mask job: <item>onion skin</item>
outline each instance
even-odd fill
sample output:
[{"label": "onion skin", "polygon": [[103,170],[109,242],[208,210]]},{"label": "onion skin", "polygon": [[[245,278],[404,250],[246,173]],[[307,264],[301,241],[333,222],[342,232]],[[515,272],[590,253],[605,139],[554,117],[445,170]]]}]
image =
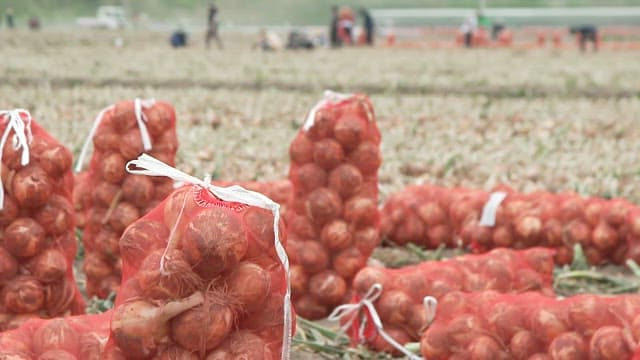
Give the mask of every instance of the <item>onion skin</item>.
[{"label": "onion skin", "polygon": [[324,138],[333,137],[334,118],[334,114],[328,111],[322,110],[316,113],[313,126],[308,130],[307,135],[310,139],[315,140],[319,140]]},{"label": "onion skin", "polygon": [[329,188],[337,192],[341,197],[346,198],[358,192],[363,182],[363,177],[358,168],[350,164],[341,164],[331,171],[328,180]]},{"label": "onion skin", "polygon": [[367,256],[364,256],[358,249],[354,248],[348,248],[343,250],[334,256],[333,262],[333,266],[336,273],[347,280],[351,280],[359,270],[366,266]]},{"label": "onion skin", "polygon": [[181,245],[186,259],[193,266],[196,273],[206,280],[211,279],[222,272],[233,268],[243,259],[248,249],[248,239],[239,219],[228,209],[214,206],[206,209],[191,219],[181,238]]},{"label": "onion skin", "polygon": [[116,103],[111,111],[110,123],[117,132],[123,133],[129,129],[133,128],[136,124],[136,120],[134,102],[130,100],[124,100]]},{"label": "onion skin", "polygon": [[16,173],[12,181],[12,185],[13,195],[21,208],[27,208],[31,209],[38,208],[46,204],[53,191],[53,185],[48,175],[39,167],[35,165],[28,165]]},{"label": "onion skin", "polygon": [[332,250],[340,250],[348,247],[351,245],[352,237],[349,228],[348,224],[342,220],[336,219],[326,224],[323,228],[321,234],[321,240],[324,245],[328,248]]},{"label": "onion skin", "polygon": [[294,306],[296,313],[304,318],[311,319],[319,319],[325,317],[329,314],[329,308],[318,301],[309,295],[304,295],[299,298],[294,302]]},{"label": "onion skin", "polygon": [[44,283],[48,283],[56,281],[62,278],[66,274],[67,268],[67,262],[64,254],[58,250],[53,248],[45,250],[32,259],[28,266],[33,276],[38,280]]},{"label": "onion skin", "polygon": [[258,265],[248,262],[242,262],[236,267],[226,280],[229,295],[237,301],[240,307],[247,312],[252,312],[258,309],[264,304],[270,293],[271,287],[271,281],[268,273]]},{"label": "onion skin", "polygon": [[376,304],[379,311],[380,317],[390,324],[402,326],[408,322],[412,303],[411,299],[405,292],[394,290],[383,292]]},{"label": "onion skin", "polygon": [[378,146],[372,142],[364,141],[349,155],[349,161],[354,165],[359,168],[363,175],[372,175],[377,171],[381,164],[382,160]]},{"label": "onion skin", "polygon": [[530,331],[525,330],[521,330],[516,332],[511,339],[509,346],[512,356],[517,360],[526,360],[539,351],[543,350],[543,345],[537,337]]},{"label": "onion skin", "polygon": [[38,360],[77,360],[78,358],[68,351],[55,349],[56,350],[50,350],[43,353],[36,359]]},{"label": "onion skin", "polygon": [[170,331],[169,320],[186,311],[201,304],[204,300],[202,293],[197,292],[187,298],[167,303],[161,307],[157,307],[144,300],[133,301],[119,305],[114,310],[111,322],[111,333],[116,344],[128,357],[141,358],[147,358],[155,353],[160,342],[164,341]]},{"label": "onion skin", "polygon": [[633,353],[632,349],[630,349],[624,338],[624,331],[622,328],[615,326],[605,326],[598,329],[593,335],[590,342],[590,359],[607,360],[626,359],[632,357]]},{"label": "onion skin", "polygon": [[0,227],[4,228],[16,219],[19,215],[19,210],[15,201],[9,195],[5,193],[3,207],[0,211]]},{"label": "onion skin", "polygon": [[125,231],[120,239],[121,256],[124,263],[133,268],[139,268],[148,253],[159,248],[169,236],[169,230],[162,222],[146,219],[142,219],[135,222]]},{"label": "onion skin", "polygon": [[125,170],[126,160],[120,154],[116,153],[112,153],[105,156],[99,166],[99,172],[104,180],[110,183],[116,184],[120,184],[126,175]]},{"label": "onion skin", "polygon": [[300,134],[295,137],[290,146],[289,151],[290,158],[293,163],[302,164],[309,163],[313,161],[313,148],[314,144],[305,134]]},{"label": "onion skin", "polygon": [[366,130],[366,123],[357,117],[347,115],[338,119],[334,128],[334,134],[335,138],[345,149],[350,150],[358,146],[365,136]]},{"label": "onion skin", "polygon": [[92,195],[92,198],[94,202],[94,206],[100,206],[106,208],[108,208],[114,200],[118,194],[120,190],[120,186],[107,182],[100,182],[95,188]]},{"label": "onion skin", "polygon": [[44,308],[49,315],[53,317],[62,315],[65,312],[71,309],[76,295],[76,291],[75,284],[63,277],[63,278],[58,281],[45,285],[45,301]]},{"label": "onion skin", "polygon": [[0,247],[0,287],[7,281],[11,279],[17,274],[18,268],[18,263],[14,257],[1,246]]},{"label": "onion skin", "polygon": [[4,285],[0,297],[4,306],[9,310],[15,313],[20,314],[32,313],[42,308],[45,298],[44,290],[42,284],[32,277],[21,275],[16,277],[10,282]]},{"label": "onion skin", "polygon": [[326,170],[330,170],[334,168],[343,162],[345,155],[340,143],[332,139],[324,139],[315,143],[313,152],[313,156],[314,162],[322,168]]},{"label": "onion skin", "polygon": [[62,145],[58,144],[52,144],[39,155],[38,158],[40,165],[47,174],[53,178],[60,177],[65,172],[71,170],[72,162],[72,156],[70,151]]},{"label": "onion skin", "polygon": [[548,351],[551,356],[554,360],[576,360],[587,359],[588,357],[587,345],[580,334],[573,332],[567,332],[559,335],[550,343]]},{"label": "onion skin", "polygon": [[47,234],[55,236],[61,235],[66,232],[71,230],[74,224],[73,219],[74,213],[72,205],[67,199],[62,196],[53,194],[49,199],[46,205],[39,210],[35,215],[35,220],[42,225]]},{"label": "onion skin", "polygon": [[153,252],[146,257],[135,276],[138,281],[142,294],[147,299],[161,300],[168,299],[179,299],[193,293],[202,286],[200,278],[193,271],[185,259],[181,252],[173,250],[167,252],[164,263],[165,274],[160,273],[160,263],[164,250],[160,249]]},{"label": "onion skin", "polygon": [[486,335],[480,335],[472,340],[467,347],[471,360],[497,360],[501,359],[506,360],[510,358],[510,356],[494,338]]},{"label": "onion skin", "polygon": [[122,186],[123,198],[127,201],[138,207],[142,207],[148,204],[154,198],[154,188],[155,186],[151,178],[147,176],[137,175],[129,175],[124,180]]},{"label": "onion skin", "polygon": [[248,331],[242,330],[234,332],[222,343],[220,347],[216,349],[207,356],[204,360],[225,360],[232,359],[271,360],[275,358],[264,340]]},{"label": "onion skin", "polygon": [[171,322],[171,338],[179,345],[188,350],[201,352],[211,350],[220,344],[232,330],[235,319],[235,315],[232,309],[228,304],[228,300],[220,299],[214,299],[211,301],[205,300],[205,304],[186,311],[174,318]]},{"label": "onion skin", "polygon": [[421,353],[426,359],[445,360],[449,358],[450,354],[450,347],[447,328],[443,326],[431,326],[426,330],[421,338],[420,345]]},{"label": "onion skin", "polygon": [[365,267],[356,274],[353,281],[353,287],[359,295],[364,296],[374,284],[378,284],[382,285],[383,289],[386,288],[387,280],[387,276],[384,269],[371,267]]},{"label": "onion skin", "polygon": [[169,130],[172,126],[173,120],[175,117],[175,111],[171,105],[163,102],[159,102],[148,108],[143,108],[142,110],[147,119],[146,124],[148,132],[154,137],[158,137],[164,132]]},{"label": "onion skin", "polygon": [[296,184],[299,189],[297,191],[304,193],[308,193],[324,186],[327,184],[328,178],[327,172],[317,165],[312,163],[308,163],[296,169],[292,169],[291,174],[292,181]]},{"label": "onion skin", "polygon": [[7,251],[8,251],[13,255],[20,258],[27,258],[35,255],[42,251],[45,246],[45,231],[39,223],[30,218],[18,218],[9,225],[4,231],[4,245]]},{"label": "onion skin", "polygon": [[347,285],[343,278],[334,272],[329,270],[314,274],[309,281],[309,286],[310,294],[321,303],[327,305],[336,305],[344,302],[347,291]]},{"label": "onion skin", "polygon": [[36,354],[40,354],[50,350],[63,350],[73,354],[78,354],[80,351],[80,347],[79,340],[80,334],[75,330],[62,318],[58,318],[56,319],[52,319],[43,324],[33,335],[33,349]]},{"label": "onion skin", "polygon": [[122,137],[120,148],[120,153],[124,159],[128,160],[137,158],[144,150],[143,144],[139,129],[135,128],[127,131]]},{"label": "onion skin", "polygon": [[375,224],[378,217],[378,211],[376,203],[373,199],[365,197],[354,197],[347,201],[344,206],[344,218],[348,221],[359,226],[370,226]]},{"label": "onion skin", "polygon": [[327,251],[318,242],[312,241],[306,241],[301,243],[298,249],[297,257],[299,262],[309,274],[317,273],[327,268],[329,264],[329,257]]},{"label": "onion skin", "polygon": [[127,202],[122,202],[117,205],[110,216],[108,221],[109,225],[113,231],[117,233],[121,233],[131,224],[137,220],[141,217],[139,210],[133,205]]}]

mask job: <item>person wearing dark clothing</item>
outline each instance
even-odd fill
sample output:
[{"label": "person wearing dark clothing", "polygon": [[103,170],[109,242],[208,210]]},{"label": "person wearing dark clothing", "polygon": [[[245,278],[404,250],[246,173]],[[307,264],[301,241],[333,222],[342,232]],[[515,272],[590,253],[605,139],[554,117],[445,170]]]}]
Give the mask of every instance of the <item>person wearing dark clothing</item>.
[{"label": "person wearing dark clothing", "polygon": [[14,23],[14,14],[13,9],[9,7],[10,8],[7,8],[5,12],[5,16],[7,28],[14,28],[15,24]]},{"label": "person wearing dark clothing", "polygon": [[331,47],[339,47],[341,44],[340,40],[338,36],[338,7],[336,6],[332,6],[331,8],[332,16],[329,28],[330,38],[330,43]]},{"label": "person wearing dark clothing", "polygon": [[216,40],[218,48],[221,49],[224,47],[219,36],[218,31],[218,9],[215,4],[211,3],[209,7],[208,13],[207,30],[205,42],[206,42],[206,47],[209,48],[211,40],[214,39]]},{"label": "person wearing dark clothing", "polygon": [[577,34],[579,42],[580,50],[584,52],[586,49],[587,42],[592,42],[594,51],[597,51],[598,45],[598,39],[597,28],[592,25],[583,25],[581,26],[571,27],[570,30],[571,34]]},{"label": "person wearing dark clothing", "polygon": [[175,48],[184,47],[187,45],[187,35],[185,31],[181,29],[178,29],[171,34],[170,41],[171,45]]},{"label": "person wearing dark clothing", "polygon": [[365,33],[366,44],[369,45],[373,45],[374,41],[374,24],[373,19],[368,11],[364,8],[360,9],[360,13],[363,19],[363,26]]}]

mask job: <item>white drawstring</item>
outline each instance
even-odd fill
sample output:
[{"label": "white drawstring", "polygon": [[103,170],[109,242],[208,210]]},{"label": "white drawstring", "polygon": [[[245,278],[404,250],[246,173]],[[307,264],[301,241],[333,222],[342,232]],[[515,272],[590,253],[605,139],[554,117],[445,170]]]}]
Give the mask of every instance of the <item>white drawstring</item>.
[{"label": "white drawstring", "polygon": [[[151,139],[146,126],[147,119],[145,114],[144,114],[141,109],[151,107],[155,103],[155,99],[150,99],[144,100],[137,98],[134,101],[134,110],[137,124],[140,131],[144,151],[148,151],[152,149]],[[95,119],[91,129],[85,140],[75,167],[75,171],[76,173],[81,171],[84,164],[84,161],[89,149],[89,146],[92,141],[99,126],[106,112],[112,110],[116,105],[111,105],[101,110]]]},{"label": "white drawstring", "polygon": [[481,226],[493,227],[495,224],[497,211],[500,205],[506,197],[508,193],[499,191],[491,193],[489,199],[484,205],[479,224]]},{"label": "white drawstring", "polygon": [[333,104],[338,102],[343,101],[353,96],[353,94],[340,93],[329,90],[325,90],[323,95],[323,99],[318,102],[309,112],[303,125],[303,130],[307,131],[314,125],[315,121],[316,113],[319,109],[328,104]]},{"label": "white drawstring", "polygon": [[[367,310],[378,334],[386,341],[396,349],[412,360],[422,360],[423,358],[409,351],[401,344],[400,344],[387,333],[384,331],[382,322],[373,304],[379,297],[382,293],[383,288],[381,284],[377,283],[373,285],[359,302],[354,304],[344,304],[335,308],[328,318],[331,321],[340,321],[343,317],[348,317],[348,321],[341,327],[340,332],[344,332],[353,325],[353,323],[357,317],[362,315],[361,311],[363,308]],[[430,296],[426,296],[423,300],[423,304],[427,313],[427,325],[431,323],[435,316],[435,311],[437,304],[437,300]],[[358,329],[360,339],[364,339],[364,334],[365,322],[363,321]]]},{"label": "white drawstring", "polygon": [[[21,147],[22,149],[20,164],[24,166],[28,164],[30,160],[29,145],[32,139],[31,124],[32,118],[30,113],[24,109],[16,109],[10,110],[0,111],[0,118],[4,119],[8,118],[4,132],[0,141],[0,163],[2,162],[3,150],[11,131],[15,132],[14,133],[12,148],[17,152]],[[3,209],[4,201],[4,189],[3,185],[0,189],[0,209]],[[23,114],[26,118],[25,120],[21,119]],[[2,174],[0,169],[0,180]]]},{"label": "white drawstring", "polygon": [[274,233],[274,244],[277,254],[285,272],[286,289],[284,297],[284,323],[282,360],[288,360],[291,344],[292,321],[291,304],[291,293],[289,267],[289,261],[285,250],[280,241],[279,232],[280,206],[276,203],[264,195],[256,192],[250,191],[236,185],[228,187],[219,187],[212,185],[206,181],[196,178],[166,164],[146,154],[143,154],[136,160],[129,161],[126,166],[126,170],[132,174],[151,176],[162,176],[171,178],[176,182],[188,183],[206,189],[216,196],[224,201],[241,203],[270,210],[274,217],[273,225]]}]

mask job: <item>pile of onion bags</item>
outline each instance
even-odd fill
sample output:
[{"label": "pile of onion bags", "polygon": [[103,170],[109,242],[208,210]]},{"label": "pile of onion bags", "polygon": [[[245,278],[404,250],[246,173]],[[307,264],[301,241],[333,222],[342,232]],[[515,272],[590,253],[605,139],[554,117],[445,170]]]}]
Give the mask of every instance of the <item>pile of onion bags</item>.
[{"label": "pile of onion bags", "polygon": [[267,181],[264,182],[260,181],[250,181],[238,182],[217,180],[212,182],[213,185],[223,187],[227,187],[233,185],[237,185],[252,191],[258,192],[263,194],[280,205],[280,212],[282,217],[286,219],[287,213],[287,207],[290,203],[293,192],[293,187],[289,179],[282,179],[281,180]]},{"label": "pile of onion bags", "polygon": [[337,305],[349,301],[351,281],[356,272],[364,267],[373,250],[379,243],[379,216],[377,207],[378,191],[377,171],[381,163],[380,144],[381,137],[376,123],[372,105],[364,94],[342,95],[329,92],[308,114],[307,119],[290,146],[291,163],[289,177],[293,186],[293,194],[287,214],[287,224],[289,235],[287,251],[292,263],[291,271],[292,291],[296,311],[303,317],[311,319],[324,318]]},{"label": "pile of onion bags", "polygon": [[431,360],[459,358],[486,359],[631,359],[640,338],[640,296],[634,295],[603,296],[593,295],[581,295],[560,300],[544,296],[538,293],[502,294],[492,291],[477,293],[452,292],[440,299],[434,322],[423,332],[421,340],[421,352],[424,357]]},{"label": "pile of onion bags", "polygon": [[[640,209],[624,199],[605,199],[594,197],[584,197],[574,193],[555,193],[543,192],[521,193],[503,186],[490,193],[482,191],[457,188],[449,189],[431,185],[413,185],[390,197],[381,211],[381,231],[384,237],[400,245],[411,242],[427,248],[436,248],[443,244],[449,247],[469,247],[475,252],[482,252],[499,247],[507,247],[519,249],[537,246],[556,248],[556,263],[561,265],[572,262],[574,244],[580,244],[590,264],[596,265],[608,262],[619,264],[630,258],[640,262]],[[491,205],[493,196],[502,193],[506,196]]]},{"label": "pile of onion bags", "polygon": [[26,110],[0,112],[0,131],[3,135],[1,151],[2,204],[0,214],[1,239],[0,244],[0,331],[17,327],[26,320],[33,318],[46,318],[84,313],[84,302],[76,285],[73,273],[73,262],[76,252],[76,245],[72,199],[73,176],[71,169],[72,160],[70,151],[52,137],[32,119]]},{"label": "pile of onion bags", "polygon": [[[104,355],[106,359],[206,359],[280,359],[283,349],[287,279],[286,272],[275,248],[274,219],[271,211],[255,206],[222,200],[209,190],[196,185],[186,185],[176,190],[154,209],[127,228],[120,241],[123,269],[123,284],[117,296],[111,324],[110,338]],[[279,222],[280,241],[284,246],[286,236],[283,221]]]},{"label": "pile of onion bags", "polygon": [[[400,344],[419,341],[421,333],[429,324],[429,317],[423,305],[424,296],[431,296],[439,300],[448,294],[456,291],[473,292],[487,291],[491,290],[503,293],[519,293],[529,291],[537,291],[550,296],[554,295],[553,287],[554,251],[546,248],[533,248],[526,250],[496,249],[485,254],[463,256],[441,261],[429,261],[414,265],[396,269],[390,269],[378,267],[366,267],[358,272],[353,281],[355,293],[351,303],[358,304],[367,294],[375,283],[381,285],[381,293],[373,303],[386,332]],[[369,317],[362,339],[359,329],[362,323],[359,319],[354,319],[348,316],[341,318],[343,324],[352,320],[349,333],[354,343],[365,343],[373,349],[400,355],[378,332],[368,312],[364,313]]]},{"label": "pile of onion bags", "polygon": [[[82,239],[85,252],[83,267],[87,280],[87,295],[103,298],[116,291],[120,285],[121,273],[121,263],[118,242],[125,228],[152,209],[173,190],[173,181],[163,177],[150,177],[128,174],[125,170],[126,162],[137,158],[143,151],[173,166],[178,145],[175,124],[175,111],[170,104],[162,102],[147,102],[136,99],[135,101],[121,101],[101,112],[96,121],[97,127],[91,138],[93,142],[94,150],[84,182],[76,185],[90,190],[91,195],[90,204],[84,205],[86,222]],[[143,140],[147,135],[149,142],[146,147]]]},{"label": "pile of onion bags", "polygon": [[0,334],[0,359],[15,360],[99,360],[109,334],[109,327],[112,311],[96,315],[82,315],[44,320],[40,319],[33,319],[26,322],[16,329],[9,331]]}]

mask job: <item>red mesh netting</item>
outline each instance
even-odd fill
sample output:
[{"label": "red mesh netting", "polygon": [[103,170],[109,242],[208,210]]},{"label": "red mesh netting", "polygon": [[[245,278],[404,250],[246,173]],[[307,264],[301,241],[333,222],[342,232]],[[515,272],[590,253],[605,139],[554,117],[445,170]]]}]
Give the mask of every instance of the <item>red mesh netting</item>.
[{"label": "red mesh netting", "polygon": [[291,164],[289,177],[293,185],[293,197],[287,215],[289,238],[287,251],[292,263],[291,271],[292,289],[296,311],[305,318],[316,319],[327,316],[333,307],[349,300],[349,285],[355,273],[366,265],[366,261],[379,242],[377,199],[377,172],[381,163],[380,146],[380,134],[377,128],[372,106],[368,98],[361,94],[346,96],[330,93],[312,109],[305,124],[293,141],[290,147]]},{"label": "red mesh netting", "polygon": [[269,181],[265,182],[257,181],[235,182],[231,181],[222,181],[218,180],[210,182],[216,186],[227,187],[233,185],[238,185],[249,190],[261,193],[280,205],[280,210],[282,218],[286,218],[287,214],[287,208],[291,200],[293,192],[293,187],[290,180],[286,179],[281,180]]},{"label": "red mesh netting", "polygon": [[582,295],[559,300],[543,296],[539,293],[501,294],[493,291],[478,293],[453,292],[440,298],[435,320],[421,336],[421,353],[427,359],[450,359],[455,358],[490,359],[630,359],[640,339],[637,329],[640,322],[640,296],[634,295],[609,297],[593,295]]},{"label": "red mesh netting", "polygon": [[573,246],[580,243],[590,263],[595,265],[607,262],[622,263],[629,258],[640,261],[640,209],[623,199],[608,200],[592,197],[582,197],[573,193],[554,194],[545,192],[519,193],[503,187],[498,189],[508,194],[495,210],[495,222],[491,225],[481,225],[483,209],[489,198],[490,193],[463,189],[447,189],[431,185],[410,186],[401,192],[390,197],[382,210],[381,228],[382,234],[395,243],[404,244],[412,242],[431,249],[443,244],[450,247],[461,246],[470,246],[473,251],[482,252],[497,247],[525,248],[535,246],[551,247],[557,249],[556,260],[557,264],[567,264],[573,259]]},{"label": "red mesh netting", "polygon": [[[355,304],[361,301],[376,283],[382,286],[382,293],[373,303],[386,332],[401,344],[419,340],[421,332],[428,324],[428,316],[423,305],[424,296],[432,296],[439,300],[448,294],[456,291],[475,292],[493,290],[503,293],[517,293],[529,291],[539,291],[546,295],[553,295],[553,250],[542,248],[533,248],[526,250],[497,249],[483,255],[468,255],[441,261],[430,261],[397,269],[367,267],[359,271],[353,282],[355,294],[351,302]],[[361,321],[355,318],[348,332],[354,343],[364,342],[376,350],[399,354],[392,346],[379,335],[369,316],[364,333],[360,334]],[[343,317],[342,322],[350,320]]]},{"label": "red mesh netting", "polygon": [[[210,359],[246,358],[251,359],[279,359],[282,354],[284,297],[287,286],[285,272],[275,249],[273,215],[269,210],[240,203],[223,201],[201,187],[188,185],[177,189],[154,209],[128,227],[120,240],[120,246],[123,264],[123,285],[116,299],[109,343],[105,355],[107,359],[147,359],[151,358]],[[283,246],[287,237],[281,220],[279,234]]]},{"label": "red mesh netting", "polygon": [[[71,152],[52,137],[32,119],[26,111],[0,114],[0,131],[6,141],[2,149],[2,167],[3,201],[0,213],[1,238],[0,249],[0,331],[17,327],[26,320],[33,318],[46,318],[84,313],[84,302],[75,283],[73,272],[73,263],[76,252],[72,198],[73,177],[71,169]],[[24,149],[28,150],[27,164],[21,161]]]},{"label": "red mesh netting", "polygon": [[[89,296],[107,297],[109,293],[119,288],[121,275],[121,263],[118,245],[118,241],[125,228],[153,208],[173,190],[173,183],[170,179],[162,177],[150,177],[128,174],[124,171],[126,162],[137,158],[144,150],[141,130],[136,114],[134,101],[120,101],[105,111],[92,139],[94,150],[84,182],[78,184],[80,195],[83,189],[90,189],[91,195],[90,203],[83,206],[85,213],[85,226],[83,234],[83,242],[85,253],[83,268],[87,278],[87,292]],[[151,149],[145,152],[173,166],[178,145],[175,126],[175,111],[170,104],[162,102],[141,104],[141,119],[150,137]]]},{"label": "red mesh netting", "polygon": [[0,334],[0,359],[15,360],[29,360],[33,359],[44,360],[98,360],[108,337],[111,312],[95,315],[83,315],[45,320],[37,319],[29,320],[16,329]]}]

